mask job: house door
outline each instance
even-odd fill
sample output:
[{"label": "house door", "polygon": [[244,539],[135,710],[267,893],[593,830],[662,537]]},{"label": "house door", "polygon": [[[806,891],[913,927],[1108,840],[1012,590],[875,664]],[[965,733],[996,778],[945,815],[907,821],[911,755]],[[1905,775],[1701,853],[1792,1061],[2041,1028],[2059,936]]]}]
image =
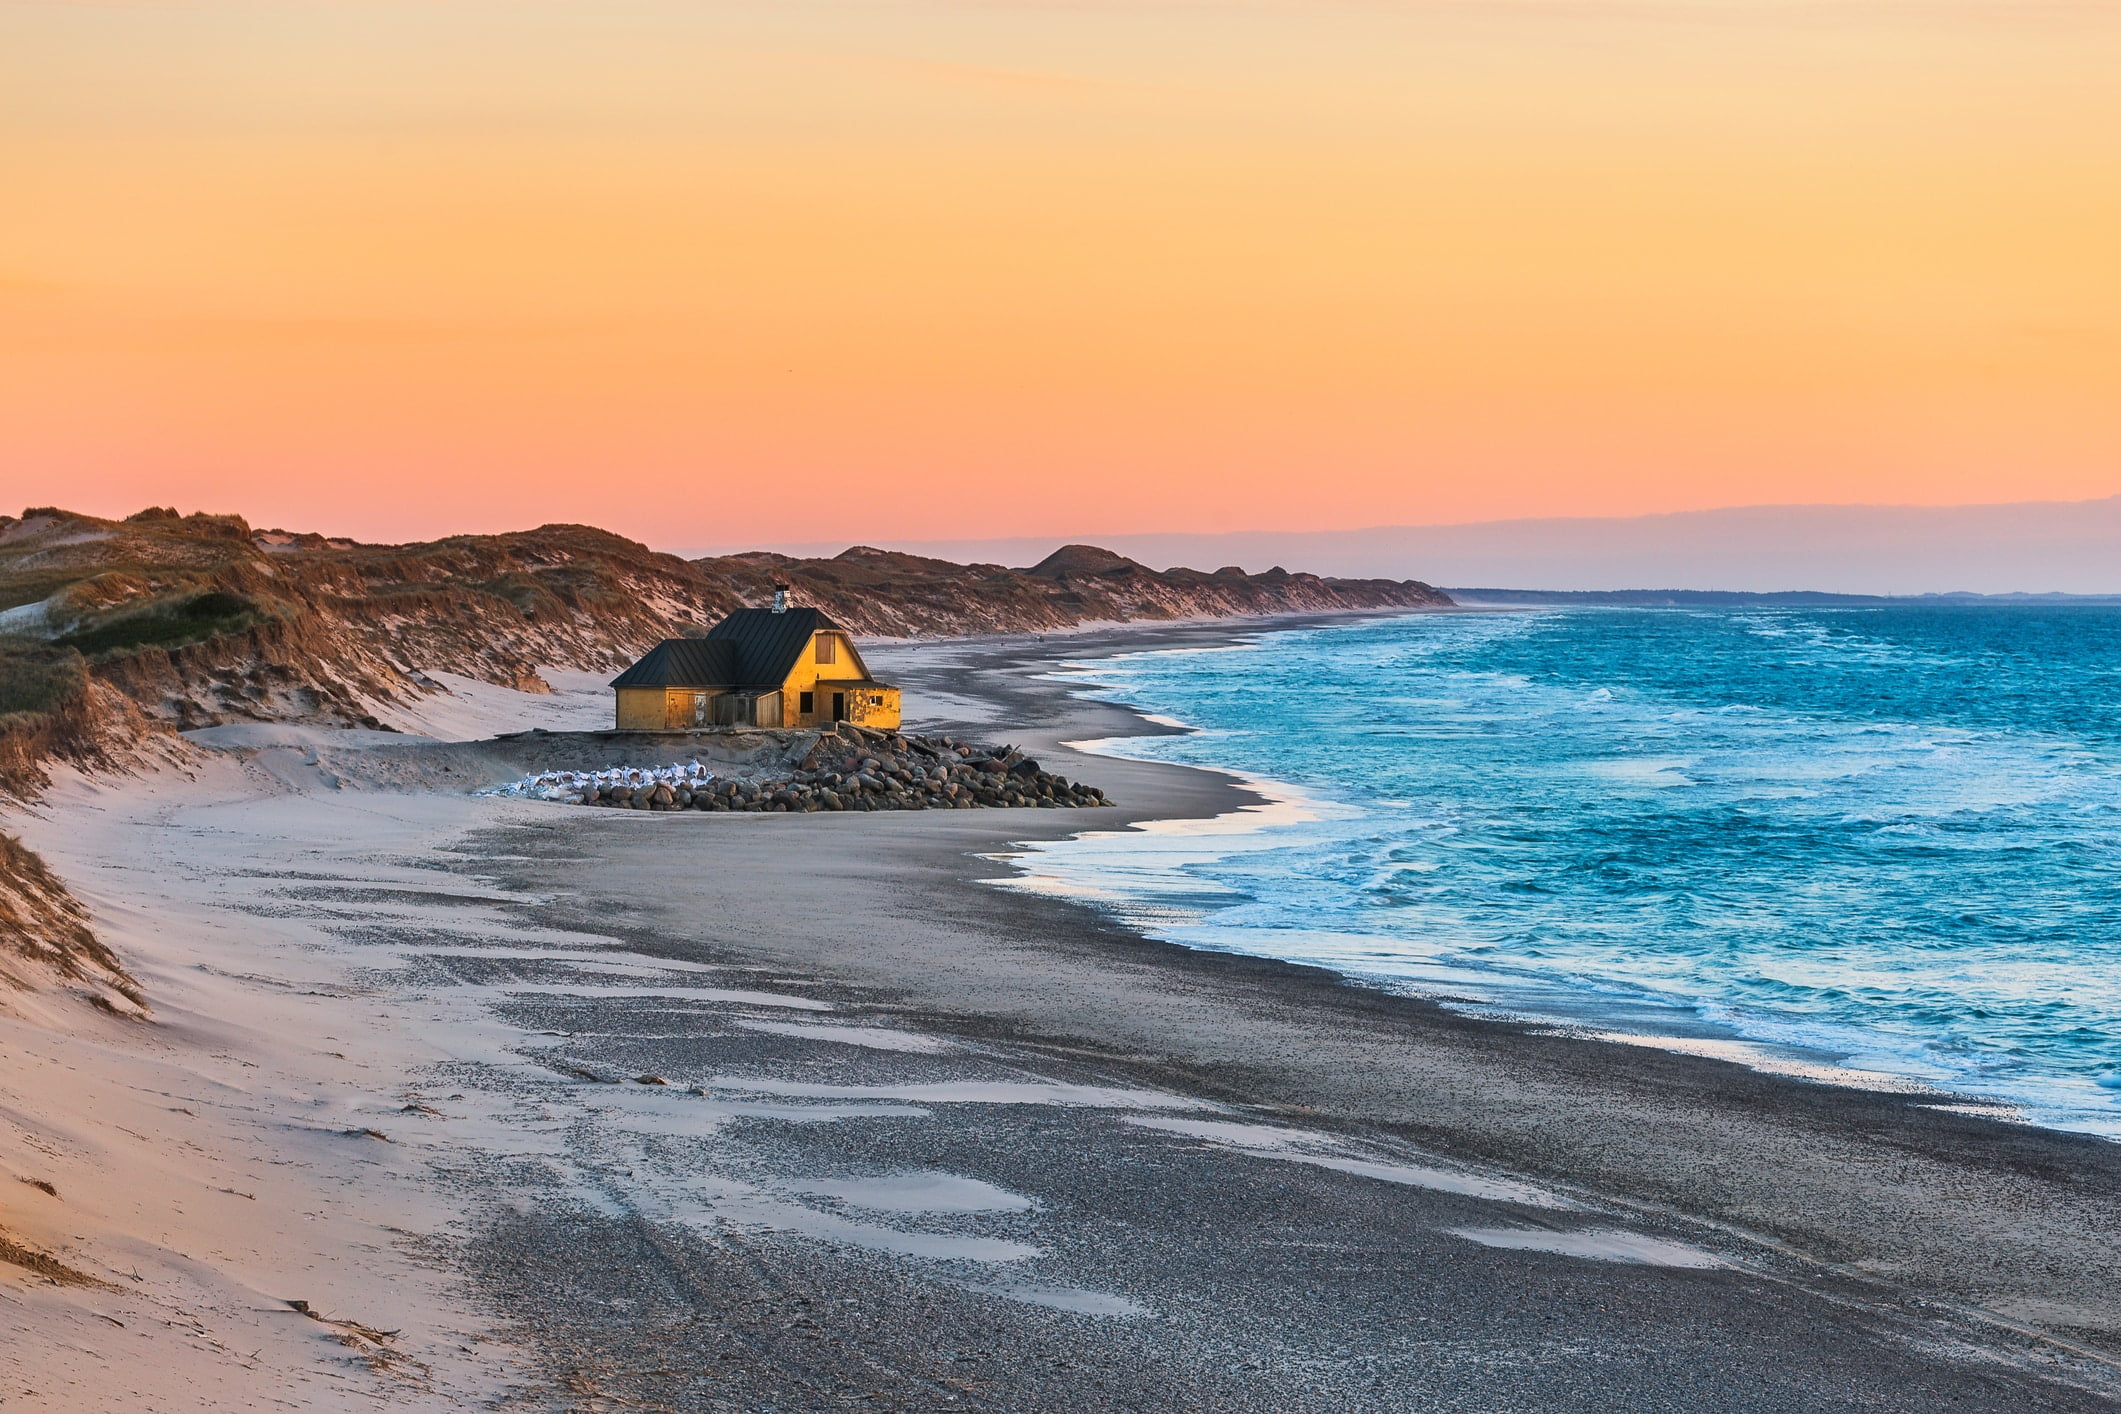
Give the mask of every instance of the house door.
[{"label": "house door", "polygon": [[709,712],[710,694],[701,692],[692,693],[692,725],[696,728],[709,726]]},{"label": "house door", "polygon": [[846,694],[842,692],[833,692],[832,697],[832,721],[837,722],[846,721]]}]

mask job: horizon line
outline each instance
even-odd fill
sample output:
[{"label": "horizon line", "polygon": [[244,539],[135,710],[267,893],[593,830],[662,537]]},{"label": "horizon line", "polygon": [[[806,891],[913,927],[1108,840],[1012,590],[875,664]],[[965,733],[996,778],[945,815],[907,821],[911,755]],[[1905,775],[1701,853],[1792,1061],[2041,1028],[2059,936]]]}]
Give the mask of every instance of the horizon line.
[{"label": "horizon line", "polygon": [[[2102,496],[2073,499],[1992,500],[1944,503],[1865,501],[1839,502],[1756,502],[1666,511],[1653,511],[1608,515],[1534,515],[1448,521],[1401,521],[1319,529],[1247,528],[1217,530],[1158,529],[1012,533],[983,536],[882,537],[889,543],[924,545],[1053,541],[1054,545],[1087,544],[1103,548],[1101,541],[1161,537],[1206,539],[1264,536],[1288,537],[1350,535],[1407,530],[1443,530],[1525,525],[1638,522],[1757,512],[1824,511],[1958,512],[2043,507],[2085,507],[2121,502],[2121,490]],[[769,548],[758,543],[727,542],[659,550],[693,559],[757,552]],[[841,543],[836,538],[779,542],[809,548]],[[889,544],[849,539],[842,548],[889,549]]]}]

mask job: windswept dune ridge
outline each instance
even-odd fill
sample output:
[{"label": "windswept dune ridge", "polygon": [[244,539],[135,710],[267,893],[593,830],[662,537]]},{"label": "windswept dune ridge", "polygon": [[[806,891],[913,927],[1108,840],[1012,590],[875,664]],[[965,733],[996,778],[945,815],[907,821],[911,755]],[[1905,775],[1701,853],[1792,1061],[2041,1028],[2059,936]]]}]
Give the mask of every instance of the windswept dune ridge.
[{"label": "windswept dune ridge", "polygon": [[89,929],[86,911],[36,855],[10,836],[0,834],[0,989],[40,990],[55,983],[80,991],[93,1003],[120,1015],[141,1016],[146,1014],[146,997],[112,951]]},{"label": "windswept dune ridge", "polygon": [[[800,560],[763,552],[689,562],[589,526],[551,525],[524,532],[384,547],[251,527],[241,518],[150,509],[121,522],[40,508],[0,520],[0,650],[10,662],[0,682],[0,719],[57,714],[92,680],[119,690],[149,718],[183,730],[241,720],[376,726],[380,710],[440,689],[425,674],[442,671],[521,690],[543,691],[540,668],[617,669],[657,639],[701,631],[735,607],[763,602],[780,582],[860,635],[921,636],[1047,630],[1094,622],[1448,605],[1448,597],[1418,581],[1332,580],[1280,570],[1156,571],[1095,547],[1069,546],[1029,570],[962,564],[856,547],[829,559]],[[4,730],[19,740],[31,727],[17,722]]]}]

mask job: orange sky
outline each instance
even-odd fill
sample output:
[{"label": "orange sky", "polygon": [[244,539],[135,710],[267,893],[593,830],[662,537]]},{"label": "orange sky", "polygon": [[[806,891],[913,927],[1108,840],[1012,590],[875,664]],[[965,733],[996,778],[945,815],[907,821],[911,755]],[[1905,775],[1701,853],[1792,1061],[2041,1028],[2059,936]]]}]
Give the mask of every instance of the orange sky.
[{"label": "orange sky", "polygon": [[157,502],[378,539],[582,519],[667,545],[1178,530],[1307,529],[1803,501],[1965,502],[2121,493],[2121,7],[2110,4],[1537,0],[1342,3],[539,0],[0,3],[0,501],[120,514]]}]

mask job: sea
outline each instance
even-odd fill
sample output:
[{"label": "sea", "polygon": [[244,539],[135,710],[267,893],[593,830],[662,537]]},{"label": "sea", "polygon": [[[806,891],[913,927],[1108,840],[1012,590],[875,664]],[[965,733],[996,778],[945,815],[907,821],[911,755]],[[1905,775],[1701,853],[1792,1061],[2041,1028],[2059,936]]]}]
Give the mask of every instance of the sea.
[{"label": "sea", "polygon": [[1853,608],[1569,609],[1429,614],[1262,633],[1224,647],[1135,653],[1066,665],[1076,691],[1127,703],[1179,731],[1093,744],[1097,751],[1219,768],[1255,782],[1267,803],[1215,820],[1090,833],[1015,855],[1020,886],[1085,899],[1174,944],[1319,964],[1358,983],[1426,996],[1458,1008],[1824,1080],[1896,1089],[2005,1118],[2121,1138],[2121,607],[1890,606]]}]

